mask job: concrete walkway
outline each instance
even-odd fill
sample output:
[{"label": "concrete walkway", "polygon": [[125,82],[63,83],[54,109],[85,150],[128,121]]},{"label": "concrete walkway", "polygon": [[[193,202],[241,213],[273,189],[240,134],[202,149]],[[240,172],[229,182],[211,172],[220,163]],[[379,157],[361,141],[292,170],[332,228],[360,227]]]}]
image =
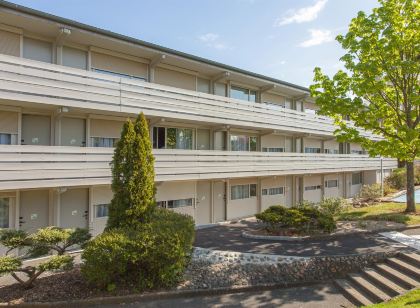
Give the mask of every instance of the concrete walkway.
[{"label": "concrete walkway", "polygon": [[349,254],[392,251],[399,250],[401,246],[391,239],[374,233],[345,235],[331,239],[325,238],[326,239],[307,240],[299,242],[293,242],[262,240],[243,238],[240,234],[245,230],[250,230],[255,229],[256,223],[252,221],[245,221],[211,227],[209,228],[197,230],[196,235],[195,246],[204,248],[220,250],[281,255],[300,256],[342,255]]},{"label": "concrete walkway", "polygon": [[[129,303],[120,303],[121,306],[133,308],[136,307],[149,308],[160,307],[164,308],[168,307],[175,308],[200,307],[271,307],[294,308],[311,308],[354,307],[332,284],[319,285],[286,289],[278,289],[266,291],[236,293],[211,296],[167,299]],[[111,305],[100,305],[108,308],[115,307],[115,304]]]}]

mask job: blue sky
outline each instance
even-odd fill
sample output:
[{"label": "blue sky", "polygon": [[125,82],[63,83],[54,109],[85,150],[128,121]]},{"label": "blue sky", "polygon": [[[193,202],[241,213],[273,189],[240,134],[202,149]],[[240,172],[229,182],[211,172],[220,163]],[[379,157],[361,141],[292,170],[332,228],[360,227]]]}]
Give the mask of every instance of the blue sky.
[{"label": "blue sky", "polygon": [[378,5],[376,0],[248,0],[151,0],[147,1],[123,0],[14,0],[15,3],[137,38],[189,53],[305,86],[310,86],[313,76],[313,67],[319,66],[330,75],[342,67],[338,59],[344,52],[334,39],[338,33],[345,33],[350,20],[361,10],[368,12],[374,7]]}]

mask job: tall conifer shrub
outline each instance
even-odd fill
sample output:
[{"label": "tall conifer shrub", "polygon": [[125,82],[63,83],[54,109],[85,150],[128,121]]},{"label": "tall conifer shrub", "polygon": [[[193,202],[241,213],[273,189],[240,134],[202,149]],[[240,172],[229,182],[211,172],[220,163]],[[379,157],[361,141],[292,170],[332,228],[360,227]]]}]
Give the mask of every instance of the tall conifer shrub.
[{"label": "tall conifer shrub", "polygon": [[152,146],[149,135],[148,124],[142,112],[137,118],[134,124],[129,120],[126,121],[123,127],[120,140],[118,141],[111,164],[112,172],[112,188],[114,195],[109,208],[109,216],[107,224],[107,229],[126,227],[132,227],[139,223],[144,222],[148,215],[155,205],[154,158],[152,152]]}]

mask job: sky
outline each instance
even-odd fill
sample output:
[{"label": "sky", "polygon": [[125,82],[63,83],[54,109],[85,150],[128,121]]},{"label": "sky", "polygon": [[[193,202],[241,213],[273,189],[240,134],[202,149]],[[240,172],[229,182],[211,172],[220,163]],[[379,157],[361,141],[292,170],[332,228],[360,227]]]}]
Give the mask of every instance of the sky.
[{"label": "sky", "polygon": [[358,11],[371,12],[372,8],[378,6],[377,0],[148,0],[11,0],[12,2],[108,30],[237,67],[303,86],[309,86],[313,79],[313,70],[317,65],[330,76],[343,67],[339,59],[345,53],[335,39],[337,35],[346,33],[351,19],[356,16]]}]

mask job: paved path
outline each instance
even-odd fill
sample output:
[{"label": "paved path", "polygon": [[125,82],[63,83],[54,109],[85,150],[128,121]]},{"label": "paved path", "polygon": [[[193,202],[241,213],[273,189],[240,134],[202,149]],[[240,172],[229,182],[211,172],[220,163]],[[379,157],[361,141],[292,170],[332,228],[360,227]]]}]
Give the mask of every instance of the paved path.
[{"label": "paved path", "polygon": [[368,234],[361,234],[345,235],[331,239],[327,239],[307,240],[299,242],[293,242],[261,240],[243,238],[241,235],[242,231],[252,229],[256,224],[251,221],[242,221],[238,223],[223,225],[197,230],[195,245],[199,247],[220,250],[227,250],[241,252],[261,253],[282,255],[305,256],[330,255],[338,255],[373,252],[390,251],[394,251],[406,246],[396,242],[389,238],[374,233]]},{"label": "paved path", "polygon": [[[185,308],[192,307],[271,307],[294,308],[331,308],[355,307],[331,284],[319,285],[304,287],[285,289],[279,289],[267,291],[252,292],[228,294],[212,296],[166,299],[144,302],[138,302],[127,304],[121,303],[121,306],[133,308],[136,307],[148,308],[157,307]],[[114,305],[102,305],[100,306],[110,308],[116,306]]]}]

